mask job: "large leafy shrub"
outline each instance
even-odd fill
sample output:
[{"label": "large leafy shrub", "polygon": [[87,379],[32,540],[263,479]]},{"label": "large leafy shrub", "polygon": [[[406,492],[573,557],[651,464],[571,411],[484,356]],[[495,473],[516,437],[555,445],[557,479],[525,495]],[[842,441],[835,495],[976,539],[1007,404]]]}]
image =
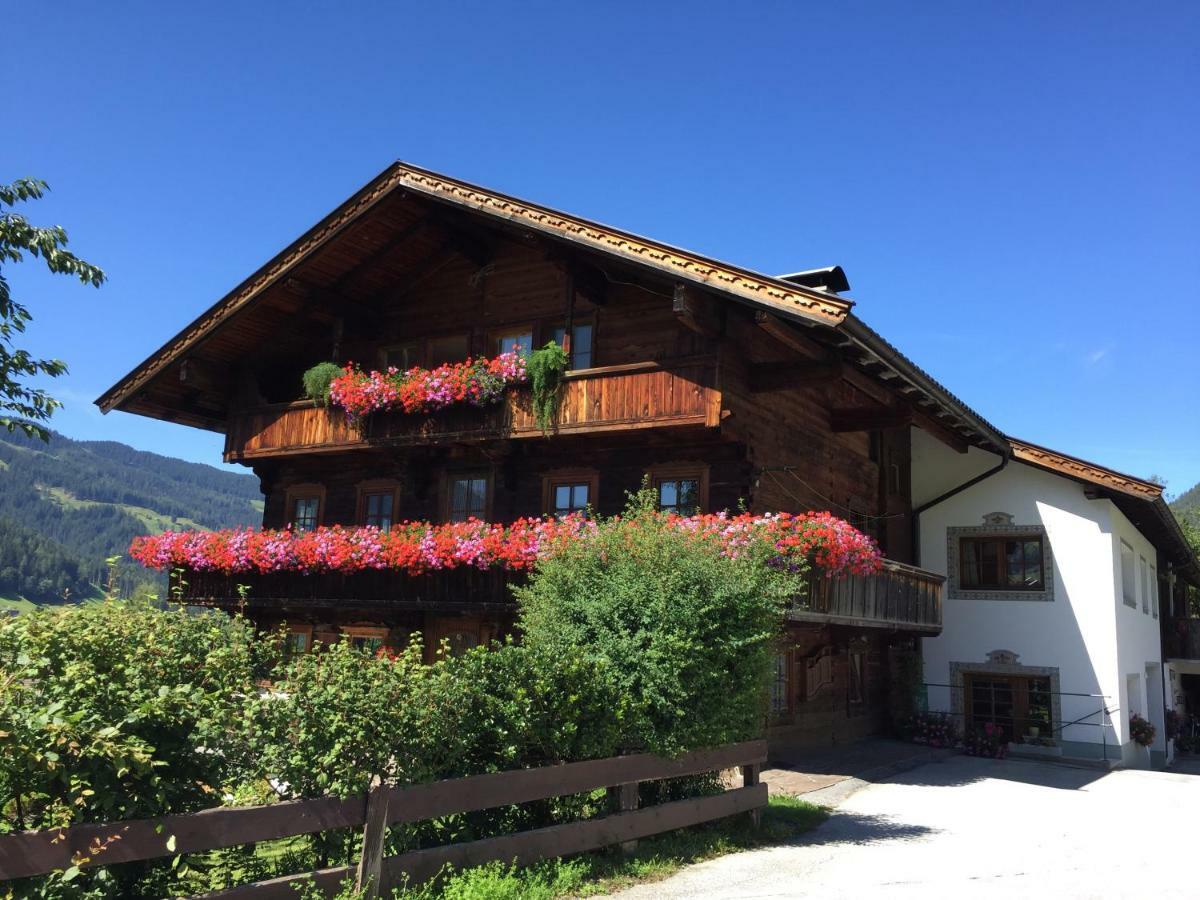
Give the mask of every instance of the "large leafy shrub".
[{"label": "large leafy shrub", "polygon": [[556,658],[578,654],[604,662],[619,691],[619,714],[623,747],[669,754],[759,736],[765,718],[772,639],[778,635],[784,607],[801,588],[804,564],[770,565],[780,555],[770,539],[751,531],[731,555],[729,544],[717,534],[679,529],[670,516],[654,510],[652,493],[644,491],[633,499],[624,516],[600,522],[592,538],[565,544],[559,552],[538,562],[529,585],[515,589],[522,608],[520,623],[526,648]]}]

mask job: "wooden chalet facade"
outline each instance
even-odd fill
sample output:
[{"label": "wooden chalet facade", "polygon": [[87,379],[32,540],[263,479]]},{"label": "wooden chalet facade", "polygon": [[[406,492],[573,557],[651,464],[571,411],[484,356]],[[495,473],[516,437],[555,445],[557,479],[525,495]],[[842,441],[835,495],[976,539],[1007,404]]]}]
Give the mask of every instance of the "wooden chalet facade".
[{"label": "wooden chalet facade", "polygon": [[[891,651],[941,630],[941,577],[912,567],[911,428],[919,428],[955,450],[1008,448],[1005,438],[853,316],[841,269],[767,277],[397,162],[172,339],[96,402],[105,411],[117,409],[225,433],[225,460],[249,466],[262,481],[265,527],[387,523],[404,519],[452,520],[470,515],[497,522],[591,506],[604,515],[620,511],[627,494],[649,477],[664,505],[718,512],[745,503],[751,511],[830,509],[876,537],[889,563],[878,577],[817,582],[809,598],[799,598],[779,660],[773,707],[776,754],[795,744],[848,740],[885,724]],[[240,604],[264,628],[285,622],[301,645],[341,639],[398,646],[419,630],[430,647],[445,638],[458,648],[502,637],[512,629],[514,612],[503,574],[458,571],[414,577],[384,573],[236,578],[186,574],[187,601],[227,608]],[[338,411],[301,400],[301,373],[323,359],[369,367],[431,365],[549,341],[568,343],[571,360],[556,426],[544,436],[520,389],[492,408],[453,408],[428,417],[381,412],[356,429]],[[237,597],[238,582],[249,581],[249,596]]]}]

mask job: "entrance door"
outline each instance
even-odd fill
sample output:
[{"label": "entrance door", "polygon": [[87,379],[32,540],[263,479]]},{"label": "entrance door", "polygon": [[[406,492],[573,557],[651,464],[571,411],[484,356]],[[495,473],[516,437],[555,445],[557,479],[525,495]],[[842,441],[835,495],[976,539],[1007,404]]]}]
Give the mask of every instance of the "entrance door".
[{"label": "entrance door", "polygon": [[999,727],[1010,741],[1032,733],[1032,728],[1037,728],[1040,737],[1052,737],[1051,696],[1049,678],[1044,677],[1009,675],[965,674],[964,683],[966,724],[969,729],[981,728],[989,722]]}]

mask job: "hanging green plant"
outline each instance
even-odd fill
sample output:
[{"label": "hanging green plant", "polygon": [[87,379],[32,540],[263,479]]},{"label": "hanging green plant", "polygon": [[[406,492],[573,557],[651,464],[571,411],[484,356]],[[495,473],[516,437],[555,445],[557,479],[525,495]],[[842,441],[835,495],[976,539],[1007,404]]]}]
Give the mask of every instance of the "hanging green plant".
[{"label": "hanging green plant", "polygon": [[558,410],[563,376],[568,367],[568,355],[556,341],[550,341],[543,347],[530,353],[527,362],[527,372],[530,380],[533,406],[536,419],[543,433],[548,433],[555,420]]},{"label": "hanging green plant", "polygon": [[321,362],[304,372],[302,377],[305,395],[308,399],[317,401],[323,404],[328,404],[331,384],[334,379],[342,375],[344,371],[342,367],[332,362]]}]

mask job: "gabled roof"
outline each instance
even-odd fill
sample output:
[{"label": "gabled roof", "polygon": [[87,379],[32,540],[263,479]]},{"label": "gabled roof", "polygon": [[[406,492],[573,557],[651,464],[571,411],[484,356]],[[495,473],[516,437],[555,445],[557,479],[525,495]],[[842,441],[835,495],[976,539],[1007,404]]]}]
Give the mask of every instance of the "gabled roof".
[{"label": "gabled roof", "polygon": [[837,326],[849,312],[854,303],[824,291],[744,269],[586,219],[541,206],[401,162],[397,161],[197,318],[95,401],[104,413],[118,407],[157,374],[211,334],[230,317],[253,303],[267,288],[284,278],[293,267],[312,255],[392,193],[410,192],[441,204],[472,211],[497,220],[660,271],[674,279],[717,290],[794,320]]},{"label": "gabled roof", "polygon": [[1109,498],[1142,533],[1195,583],[1200,583],[1200,562],[1183,533],[1178,521],[1163,498],[1163,485],[1141,479],[1047,448],[1009,437],[1014,459],[1094,487],[1098,496]]}]

